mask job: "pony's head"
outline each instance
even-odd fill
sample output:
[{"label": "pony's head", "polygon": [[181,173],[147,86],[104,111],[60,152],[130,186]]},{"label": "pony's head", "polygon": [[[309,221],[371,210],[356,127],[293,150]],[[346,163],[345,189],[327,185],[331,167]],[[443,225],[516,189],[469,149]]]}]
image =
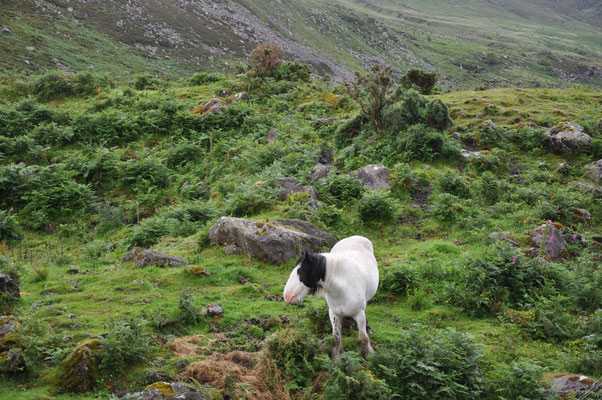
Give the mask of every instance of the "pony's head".
[{"label": "pony's head", "polygon": [[296,266],[291,273],[289,278],[285,286],[283,295],[286,303],[293,304],[301,304],[305,296],[309,294],[315,294],[319,286],[319,282],[325,278],[326,272],[326,257],[319,254],[309,254],[304,251],[296,264]]}]

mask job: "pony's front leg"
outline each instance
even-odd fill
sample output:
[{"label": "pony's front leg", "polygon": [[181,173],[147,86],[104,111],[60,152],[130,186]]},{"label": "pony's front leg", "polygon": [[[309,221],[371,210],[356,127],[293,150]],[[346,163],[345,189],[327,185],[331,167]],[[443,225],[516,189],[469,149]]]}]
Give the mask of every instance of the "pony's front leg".
[{"label": "pony's front leg", "polygon": [[361,310],[355,317],[359,332],[358,337],[360,344],[361,352],[364,359],[366,356],[374,353],[374,351],[370,343],[370,342],[366,327],[367,325],[367,321],[366,317],[365,310]]},{"label": "pony's front leg", "polygon": [[329,309],[329,315],[332,327],[332,333],[334,340],[334,345],[332,351],[332,357],[336,358],[343,353],[342,334],[342,325],[343,317],[336,315]]}]

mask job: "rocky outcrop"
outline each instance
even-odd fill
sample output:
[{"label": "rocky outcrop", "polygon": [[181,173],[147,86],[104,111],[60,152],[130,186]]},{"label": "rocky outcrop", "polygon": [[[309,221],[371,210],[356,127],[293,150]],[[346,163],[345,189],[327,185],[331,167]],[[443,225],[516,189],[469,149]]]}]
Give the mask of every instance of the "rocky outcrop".
[{"label": "rocky outcrop", "polygon": [[134,393],[128,393],[126,398],[133,400],[207,400],[202,395],[193,388],[184,383],[178,382],[169,383],[167,382],[156,382],[147,386],[142,392]]},{"label": "rocky outcrop", "polygon": [[280,196],[280,200],[284,200],[290,195],[294,193],[308,193],[310,200],[310,204],[313,208],[318,206],[316,190],[311,186],[299,186],[297,180],[291,177],[284,177],[276,179],[276,183],[281,187]]},{"label": "rocky outcrop", "polygon": [[18,285],[16,281],[8,275],[4,274],[0,274],[0,295],[9,297],[13,299],[20,297],[20,290]]},{"label": "rocky outcrop", "polygon": [[93,339],[83,343],[74,350],[60,365],[54,375],[54,379],[60,387],[61,391],[79,393],[86,392],[92,389],[96,383],[98,378],[98,371],[96,358],[101,349],[101,341],[98,339]]},{"label": "rocky outcrop", "polygon": [[334,236],[326,232],[314,225],[306,221],[301,220],[297,219],[277,219],[276,222],[281,225],[285,227],[290,227],[294,229],[316,238],[322,240],[326,247],[331,247],[335,245],[336,241]]},{"label": "rocky outcrop", "polygon": [[[223,245],[236,245],[243,252],[251,256],[270,263],[280,263],[297,256],[299,250],[305,250],[311,252],[316,252],[323,246],[328,245],[334,241],[324,239],[333,237],[329,234],[312,225],[311,232],[304,221],[290,222],[299,220],[288,220],[285,227],[277,221],[262,222],[230,217],[221,217],[209,230],[209,239],[212,244]],[[312,233],[305,233],[303,229]]]},{"label": "rocky outcrop", "polygon": [[19,333],[21,329],[21,325],[14,316],[10,315],[6,316],[0,316],[0,352],[4,352],[9,350],[18,344],[19,340]]},{"label": "rocky outcrop", "polygon": [[586,165],[585,167],[587,175],[590,179],[596,183],[600,183],[601,180],[602,182],[602,159],[599,160]]},{"label": "rocky outcrop", "polygon": [[129,252],[125,254],[121,261],[124,262],[132,261],[134,264],[145,267],[146,266],[173,267],[184,265],[188,262],[187,261],[178,257],[166,255],[146,249],[143,249],[139,247],[136,247]]},{"label": "rocky outcrop", "polygon": [[388,168],[382,165],[368,165],[358,169],[355,172],[356,177],[361,181],[362,185],[367,186],[373,189],[390,189],[390,185],[388,181],[390,177],[390,173]]},{"label": "rocky outcrop", "polygon": [[545,133],[547,140],[547,146],[548,150],[554,153],[559,154],[573,153],[585,148],[591,146],[592,141],[591,137],[587,134],[582,126],[571,122],[562,122]]},{"label": "rocky outcrop", "polygon": [[551,261],[555,261],[569,258],[569,254],[562,234],[556,226],[550,222],[548,222],[539,226],[528,233],[532,245],[535,247],[532,253],[535,256],[541,254]]}]

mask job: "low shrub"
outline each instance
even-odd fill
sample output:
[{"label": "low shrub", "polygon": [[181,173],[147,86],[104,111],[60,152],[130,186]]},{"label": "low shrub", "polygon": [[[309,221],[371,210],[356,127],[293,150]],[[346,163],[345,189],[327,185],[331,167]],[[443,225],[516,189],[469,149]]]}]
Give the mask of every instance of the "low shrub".
[{"label": "low shrub", "polygon": [[437,193],[448,193],[456,196],[462,198],[470,198],[471,196],[470,189],[463,176],[457,172],[449,170],[438,176],[434,183],[434,191]]},{"label": "low shrub", "polygon": [[602,304],[602,271],[598,262],[594,260],[592,255],[586,253],[578,259],[572,262],[573,276],[568,282],[568,291],[574,301],[576,306],[585,311],[593,312],[600,308]]},{"label": "low shrub", "polygon": [[508,399],[520,399],[527,398],[531,400],[544,400],[549,398],[545,388],[541,385],[540,380],[543,373],[544,369],[536,363],[528,360],[521,360],[511,364],[504,373],[504,378],[494,383],[493,389],[501,398]]},{"label": "low shrub", "polygon": [[130,240],[130,246],[132,247],[137,246],[145,248],[149,248],[158,242],[160,238],[166,235],[170,232],[170,227],[168,223],[165,219],[157,217],[145,219],[135,228],[134,234]]},{"label": "low shrub", "polygon": [[421,280],[419,273],[414,267],[402,264],[386,270],[381,280],[379,291],[380,294],[385,293],[397,297],[401,297],[418,288]]},{"label": "low shrub", "polygon": [[192,324],[196,325],[203,321],[206,315],[201,308],[194,305],[194,299],[190,293],[183,292],[180,296],[178,308],[179,310],[179,319],[182,323],[187,324]]},{"label": "low shrub", "polygon": [[349,352],[345,352],[339,357],[333,360],[325,356],[321,356],[322,367],[329,378],[323,383],[324,390],[322,394],[323,398],[337,400],[385,400],[391,398],[391,392],[385,381],[378,379],[366,366],[366,361],[361,358],[357,353]]},{"label": "low shrub", "polygon": [[429,73],[419,69],[412,69],[407,71],[405,75],[400,79],[400,84],[408,88],[417,88],[421,94],[426,95],[430,95],[436,83],[437,79],[436,73],[432,72]]},{"label": "low shrub", "polygon": [[197,86],[209,84],[220,81],[225,79],[225,76],[221,74],[215,73],[200,72],[193,74],[188,80],[188,84]]},{"label": "low shrub", "polygon": [[226,202],[226,213],[233,216],[238,217],[252,216],[270,208],[276,201],[276,190],[272,185],[266,184],[256,184],[246,189],[240,189],[228,196]]},{"label": "low shrub", "polygon": [[481,178],[477,185],[477,191],[486,204],[494,204],[500,199],[501,191],[499,183],[495,176],[490,172],[486,172],[480,176]]},{"label": "low shrub", "polygon": [[307,82],[311,79],[311,70],[308,65],[296,62],[285,62],[279,66],[279,68],[275,71],[273,75],[275,79],[296,82],[298,81]]},{"label": "low shrub", "polygon": [[108,331],[103,341],[102,350],[99,356],[100,360],[100,370],[109,375],[115,374],[116,378],[127,367],[139,361],[144,361],[151,348],[150,336],[146,331],[147,321],[137,318],[127,320],[117,320],[107,324]]},{"label": "low shrub", "polygon": [[113,81],[109,77],[105,75],[95,74],[88,71],[83,72],[79,72],[75,75],[74,80],[74,84],[73,91],[78,94],[87,96],[91,95],[100,94],[102,88],[112,88],[115,86]]},{"label": "low shrub", "polygon": [[396,206],[394,202],[387,194],[379,192],[372,192],[362,197],[358,204],[358,213],[361,220],[367,224],[379,222],[384,223],[390,222],[394,219],[396,212]]},{"label": "low shrub", "polygon": [[0,242],[4,241],[8,241],[17,240],[20,238],[20,229],[17,220],[13,214],[10,213],[12,211],[0,210]]},{"label": "low shrub", "polygon": [[575,217],[574,210],[580,206],[578,194],[571,191],[570,189],[560,188],[551,194],[548,199],[543,199],[538,204],[536,213],[541,220],[552,220],[567,224],[574,222]]},{"label": "low shrub", "polygon": [[40,76],[34,81],[33,94],[41,101],[48,101],[53,100],[58,97],[68,96],[73,94],[73,78],[67,76],[59,72],[50,72]]},{"label": "low shrub", "polygon": [[348,175],[342,175],[331,174],[326,178],[321,180],[318,185],[318,189],[325,200],[340,207],[348,204],[361,197],[363,193],[363,187],[358,179]]},{"label": "low shrub", "polygon": [[436,219],[442,222],[453,223],[460,219],[463,215],[464,208],[459,198],[453,194],[447,193],[442,193],[431,196],[431,201],[432,203],[431,210]]},{"label": "low shrub", "polygon": [[398,341],[392,345],[386,346],[382,345],[368,361],[369,367],[377,376],[385,381],[396,398],[405,399],[480,399],[484,393],[485,387],[482,377],[483,373],[479,365],[483,359],[481,350],[470,335],[457,332],[453,329],[443,330],[428,330],[422,327],[415,326],[407,331],[403,331]]},{"label": "low shrub", "polygon": [[482,257],[467,260],[454,292],[450,293],[451,302],[469,313],[477,316],[499,312],[506,306],[514,308],[522,308],[534,303],[533,298],[536,294],[536,290],[544,285],[545,279],[541,263],[525,258],[522,253],[508,245],[499,245],[491,249]]},{"label": "low shrub", "polygon": [[460,149],[458,145],[442,133],[434,129],[421,124],[411,126],[405,130],[401,131],[396,135],[392,137],[393,149],[397,152],[399,159],[406,161],[416,160],[429,161],[441,158],[446,159],[452,159],[459,158],[460,154]]}]

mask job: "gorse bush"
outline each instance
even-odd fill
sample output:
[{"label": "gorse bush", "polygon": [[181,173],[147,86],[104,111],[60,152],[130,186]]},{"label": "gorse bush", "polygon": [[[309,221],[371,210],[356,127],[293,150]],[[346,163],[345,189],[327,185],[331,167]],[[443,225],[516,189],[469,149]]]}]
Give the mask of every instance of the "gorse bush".
[{"label": "gorse bush", "polygon": [[545,276],[540,262],[526,259],[521,252],[508,245],[500,245],[489,250],[485,256],[467,260],[466,264],[462,271],[462,275],[454,292],[450,294],[452,303],[457,305],[467,312],[477,316],[501,311],[504,306],[515,308],[523,308],[530,304],[533,304],[537,289],[541,288],[545,282]]},{"label": "gorse bush", "polygon": [[363,192],[363,187],[358,179],[348,175],[338,175],[332,174],[320,181],[318,189],[324,199],[338,206],[345,206],[362,196]]},{"label": "gorse bush", "polygon": [[379,222],[384,223],[391,222],[395,216],[396,212],[396,206],[394,202],[387,194],[379,192],[373,192],[363,196],[359,201],[358,206],[358,213],[361,220],[365,223],[372,223]]},{"label": "gorse bush", "polygon": [[428,95],[432,92],[436,83],[437,79],[436,73],[432,72],[430,73],[417,69],[413,69],[407,71],[405,75],[400,79],[400,84],[407,88],[411,88],[413,87],[418,88],[421,94]]},{"label": "gorse bush", "polygon": [[311,76],[311,70],[308,65],[296,62],[286,62],[281,64],[277,70],[273,74],[275,79],[290,81],[295,82],[299,81],[308,82]]},{"label": "gorse bush", "polygon": [[217,73],[200,72],[194,74],[188,79],[188,83],[192,85],[203,85],[216,82],[225,79],[225,76]]},{"label": "gorse bush", "polygon": [[446,172],[438,176],[434,183],[435,192],[442,193],[447,193],[463,198],[470,198],[471,196],[470,189],[465,180],[466,179],[456,172],[452,171],[446,171]]},{"label": "gorse bush", "polygon": [[392,146],[400,160],[407,161],[417,160],[430,161],[441,158],[446,159],[454,159],[459,158],[460,154],[459,146],[437,130],[423,125],[413,125],[408,128],[391,137]]},{"label": "gorse bush", "polygon": [[146,360],[146,356],[150,351],[150,336],[146,331],[147,321],[136,318],[129,320],[118,320],[107,324],[108,332],[103,341],[102,350],[100,354],[100,370],[109,375],[115,374],[136,362]]},{"label": "gorse bush", "polygon": [[250,61],[251,67],[257,76],[269,76],[273,74],[281,64],[283,55],[282,49],[276,43],[264,43],[257,46],[250,54]]},{"label": "gorse bush", "polygon": [[480,364],[482,360],[482,351],[474,342],[471,336],[451,329],[447,330],[428,330],[422,327],[414,327],[408,331],[403,331],[398,341],[390,346],[383,346],[367,361],[370,368],[376,375],[387,383],[392,394],[401,399],[480,399],[485,390]]},{"label": "gorse bush", "polygon": [[385,400],[391,398],[391,393],[385,381],[376,378],[372,372],[366,367],[366,363],[358,354],[350,352],[346,352],[333,361],[323,355],[320,359],[328,377],[324,385],[323,398],[337,400]]}]

